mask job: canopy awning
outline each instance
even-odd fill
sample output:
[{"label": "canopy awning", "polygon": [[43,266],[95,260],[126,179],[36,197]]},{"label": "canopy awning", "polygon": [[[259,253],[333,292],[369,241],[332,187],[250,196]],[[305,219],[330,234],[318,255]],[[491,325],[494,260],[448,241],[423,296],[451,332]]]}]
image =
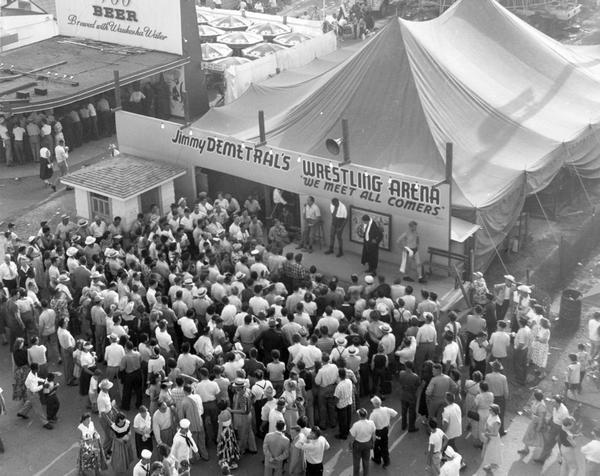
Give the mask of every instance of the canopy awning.
[{"label": "canopy awning", "polygon": [[[191,62],[190,58],[167,53],[96,42],[70,37],[58,36],[0,54],[0,95],[0,109],[16,114],[21,114],[59,107],[114,89],[114,70],[120,71],[120,85],[130,84],[144,78],[182,66]],[[15,96],[16,92],[30,93],[29,100],[17,101]],[[35,95],[35,88],[46,89],[46,95]],[[12,74],[6,70],[13,69]]]},{"label": "canopy awning", "polygon": [[472,236],[480,229],[479,225],[471,223],[456,217],[451,217],[451,240],[459,243],[463,243]]}]

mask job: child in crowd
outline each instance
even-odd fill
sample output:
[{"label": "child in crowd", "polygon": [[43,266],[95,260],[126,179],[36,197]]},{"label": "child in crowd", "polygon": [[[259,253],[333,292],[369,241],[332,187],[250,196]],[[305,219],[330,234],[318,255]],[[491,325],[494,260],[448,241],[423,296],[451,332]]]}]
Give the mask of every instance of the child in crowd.
[{"label": "child in crowd", "polygon": [[92,412],[96,414],[98,413],[97,401],[98,399],[98,385],[102,378],[102,372],[97,368],[94,373],[90,379],[90,384],[89,388],[88,395],[90,401]]},{"label": "child in crowd", "polygon": [[568,357],[570,362],[567,368],[565,385],[566,389],[566,394],[567,398],[572,398],[575,391],[580,388],[581,366],[578,360],[577,354],[570,353]]},{"label": "child in crowd", "polygon": [[580,381],[578,389],[578,393],[581,394],[582,392],[582,386],[585,375],[587,370],[591,364],[591,360],[590,355],[585,344],[579,342],[578,347],[577,357],[581,367],[580,370]]}]

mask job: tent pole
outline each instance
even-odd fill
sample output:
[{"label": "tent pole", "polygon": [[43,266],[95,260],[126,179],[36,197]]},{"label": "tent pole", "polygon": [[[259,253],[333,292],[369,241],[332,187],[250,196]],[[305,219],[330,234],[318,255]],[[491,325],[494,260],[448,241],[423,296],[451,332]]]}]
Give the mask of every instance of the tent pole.
[{"label": "tent pole", "polygon": [[122,102],[120,84],[120,75],[118,70],[113,70],[114,78],[115,100],[116,105],[116,109],[120,110],[122,107]]},{"label": "tent pole", "polygon": [[259,109],[258,114],[259,136],[259,146],[265,145],[266,143],[265,123],[264,120],[264,111]]},{"label": "tent pole", "polygon": [[451,241],[451,227],[452,210],[451,206],[452,192],[452,187],[453,151],[453,143],[449,142],[446,145],[446,161],[445,180],[449,188],[449,192],[450,202],[448,206],[451,208],[448,211],[449,215],[448,222],[448,249],[449,253],[448,260],[448,269],[452,268],[451,267],[451,256],[450,254],[452,250]]}]

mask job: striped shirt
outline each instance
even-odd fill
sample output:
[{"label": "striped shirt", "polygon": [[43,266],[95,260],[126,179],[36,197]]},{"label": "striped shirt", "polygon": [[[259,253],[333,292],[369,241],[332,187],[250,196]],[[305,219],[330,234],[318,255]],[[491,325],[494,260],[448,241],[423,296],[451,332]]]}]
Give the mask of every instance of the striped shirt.
[{"label": "striped shirt", "polygon": [[337,399],[336,407],[340,409],[344,408],[352,404],[353,398],[353,384],[349,379],[345,378],[338,383],[334,391],[334,395]]}]

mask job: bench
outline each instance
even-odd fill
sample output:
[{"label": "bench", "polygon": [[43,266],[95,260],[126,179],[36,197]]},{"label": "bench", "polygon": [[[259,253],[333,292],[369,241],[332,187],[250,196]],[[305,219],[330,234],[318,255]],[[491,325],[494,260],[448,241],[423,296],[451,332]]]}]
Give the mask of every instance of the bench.
[{"label": "bench", "polygon": [[[451,274],[453,262],[458,262],[458,269],[460,274],[464,274],[464,272],[468,267],[468,257],[463,254],[450,251],[433,247],[428,247],[429,260],[428,263],[429,268],[428,273],[429,275],[433,274],[433,267],[435,266],[446,270],[449,277]],[[434,261],[434,257],[440,257],[444,259],[443,261],[440,260]]]}]

